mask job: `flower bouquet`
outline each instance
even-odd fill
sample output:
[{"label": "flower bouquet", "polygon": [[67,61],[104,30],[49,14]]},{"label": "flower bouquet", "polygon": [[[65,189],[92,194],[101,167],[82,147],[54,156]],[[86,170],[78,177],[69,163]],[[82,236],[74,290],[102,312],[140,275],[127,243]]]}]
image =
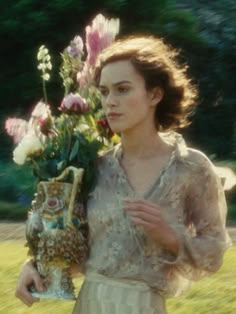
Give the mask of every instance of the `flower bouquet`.
[{"label": "flower bouquet", "polygon": [[102,116],[100,104],[100,96],[93,84],[92,77],[97,55],[114,41],[115,37],[119,30],[119,20],[115,19],[107,20],[100,13],[86,29],[86,53],[85,55],[83,40],[79,35],[75,37],[61,55],[62,61],[59,73],[62,79],[65,92],[59,108],[58,114],[53,115],[47,99],[46,83],[49,81],[52,68],[51,59],[48,49],[44,46],[40,47],[37,55],[38,63],[38,68],[41,73],[43,92],[43,98],[34,108],[28,121],[17,118],[8,118],[5,123],[5,127],[8,134],[13,137],[16,147],[13,152],[13,160],[19,165],[28,164],[37,178],[37,188],[28,217],[26,224],[26,236],[29,253],[34,259],[39,272],[45,279],[46,291],[38,293],[33,286],[31,290],[33,295],[40,298],[75,299],[74,288],[70,275],[69,269],[72,264],[82,264],[86,258],[88,252],[87,237],[88,229],[84,207],[88,193],[96,181],[96,159],[100,151],[106,147],[110,147],[119,140],[112,132]]}]

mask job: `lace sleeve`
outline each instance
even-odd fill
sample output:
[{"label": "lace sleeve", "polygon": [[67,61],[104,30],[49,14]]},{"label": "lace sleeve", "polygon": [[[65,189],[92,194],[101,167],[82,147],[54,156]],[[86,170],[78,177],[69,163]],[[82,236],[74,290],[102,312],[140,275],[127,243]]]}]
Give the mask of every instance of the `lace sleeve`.
[{"label": "lace sleeve", "polygon": [[191,176],[191,180],[186,198],[187,228],[182,226],[176,226],[176,230],[179,238],[180,248],[178,256],[171,264],[180,272],[182,276],[191,280],[197,280],[218,270],[222,264],[224,251],[232,244],[225,227],[227,208],[223,187],[219,177],[216,175],[213,164],[205,157],[204,157],[194,175]]}]

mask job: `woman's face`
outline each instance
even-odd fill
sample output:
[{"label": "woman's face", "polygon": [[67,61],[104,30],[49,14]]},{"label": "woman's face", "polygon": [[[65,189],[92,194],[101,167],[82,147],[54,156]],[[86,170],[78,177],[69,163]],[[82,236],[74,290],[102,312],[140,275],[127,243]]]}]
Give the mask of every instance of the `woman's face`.
[{"label": "woman's face", "polygon": [[[157,98],[153,91],[148,91],[145,86],[144,78],[139,74],[129,60],[123,60],[110,63],[104,66],[101,72],[99,87],[102,97],[102,105],[110,126],[112,130],[118,133],[123,133],[135,128],[142,127],[148,124],[153,124],[154,127],[154,113],[157,102]],[[158,95],[159,99],[160,95]]]}]

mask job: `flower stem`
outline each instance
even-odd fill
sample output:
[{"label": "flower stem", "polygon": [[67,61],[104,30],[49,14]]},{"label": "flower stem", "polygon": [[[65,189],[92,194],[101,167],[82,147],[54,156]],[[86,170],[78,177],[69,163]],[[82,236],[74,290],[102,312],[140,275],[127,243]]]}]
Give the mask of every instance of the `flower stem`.
[{"label": "flower stem", "polygon": [[44,78],[42,81],[43,88],[44,100],[46,104],[48,103],[47,99],[46,84]]},{"label": "flower stem", "polygon": [[38,176],[41,177],[40,174],[40,168],[36,161],[32,158],[31,157],[31,161],[33,165],[33,167],[35,170]]}]

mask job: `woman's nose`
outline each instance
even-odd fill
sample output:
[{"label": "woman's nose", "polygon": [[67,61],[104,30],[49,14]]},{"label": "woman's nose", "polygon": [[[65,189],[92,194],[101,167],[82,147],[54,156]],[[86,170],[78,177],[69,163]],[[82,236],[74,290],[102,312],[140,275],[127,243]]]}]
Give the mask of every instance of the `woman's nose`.
[{"label": "woman's nose", "polygon": [[106,106],[111,107],[113,107],[117,105],[117,101],[114,95],[115,94],[110,93],[107,95],[106,102]]}]

